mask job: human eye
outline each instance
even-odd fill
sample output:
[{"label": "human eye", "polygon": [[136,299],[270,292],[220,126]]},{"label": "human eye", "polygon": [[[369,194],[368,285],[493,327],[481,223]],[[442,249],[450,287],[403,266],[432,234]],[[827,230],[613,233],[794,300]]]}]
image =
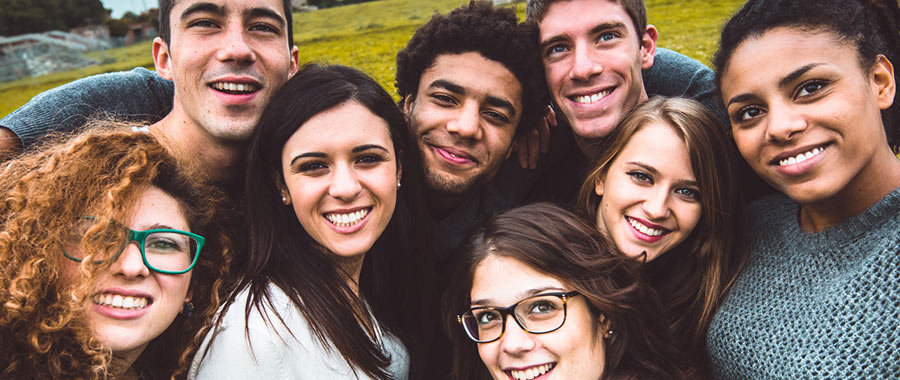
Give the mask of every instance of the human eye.
[{"label": "human eye", "polygon": [[617,33],[611,32],[604,32],[599,34],[597,38],[598,42],[605,42],[610,41],[618,37]]},{"label": "human eye", "polygon": [[477,324],[481,326],[491,325],[499,321],[499,314],[495,310],[487,309],[481,309],[483,310],[473,311]]},{"label": "human eye", "polygon": [[685,188],[679,188],[675,190],[675,193],[689,200],[696,201],[700,199],[700,193],[698,189],[692,188],[687,187]]},{"label": "human eye", "polygon": [[185,244],[180,240],[184,240],[173,234],[155,233],[148,236],[145,241],[144,245],[146,249],[156,252],[179,252],[184,251]]},{"label": "human eye", "polygon": [[317,161],[312,161],[310,162],[302,163],[297,167],[296,171],[300,173],[311,174],[317,174],[324,171],[328,168],[324,163]]},{"label": "human eye", "polygon": [[490,119],[494,120],[496,122],[494,123],[504,124],[509,122],[509,118],[505,115],[502,113],[495,111],[489,110],[484,112],[484,115]]},{"label": "human eye", "polygon": [[654,179],[648,174],[638,170],[633,170],[635,171],[630,171],[625,174],[629,175],[635,182],[641,183],[652,184]]},{"label": "human eye", "polygon": [[826,85],[825,81],[814,79],[815,80],[806,81],[800,85],[795,96],[797,98],[801,98],[813,95],[819,92]]},{"label": "human eye", "polygon": [[734,115],[732,119],[737,122],[746,122],[757,118],[764,114],[764,110],[756,106],[747,106],[739,109]]},{"label": "human eye", "polygon": [[366,154],[358,157],[355,161],[359,164],[366,165],[373,165],[385,161],[383,157],[373,154]]},{"label": "human eye", "polygon": [[456,104],[456,99],[451,96],[441,93],[434,93],[429,96],[439,105],[444,106],[452,106]]},{"label": "human eye", "polygon": [[569,50],[567,46],[563,44],[554,44],[548,46],[544,51],[544,56],[549,57],[555,57],[567,52]]},{"label": "human eye", "polygon": [[280,34],[280,29],[266,23],[257,23],[250,26],[249,30],[253,31],[257,31],[274,34]]},{"label": "human eye", "polygon": [[191,21],[188,25],[189,28],[214,28],[219,27],[217,23],[210,19],[196,19],[198,20]]},{"label": "human eye", "polygon": [[540,299],[533,302],[529,305],[528,312],[529,314],[538,315],[544,315],[549,314],[555,312],[558,308],[556,304],[551,301],[547,299]]}]

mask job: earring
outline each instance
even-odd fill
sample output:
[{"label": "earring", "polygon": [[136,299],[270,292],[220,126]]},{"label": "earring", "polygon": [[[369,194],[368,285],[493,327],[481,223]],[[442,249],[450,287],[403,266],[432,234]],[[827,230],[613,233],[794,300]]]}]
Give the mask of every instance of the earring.
[{"label": "earring", "polygon": [[398,190],[401,186],[401,183],[398,179],[397,186]]},{"label": "earring", "polygon": [[611,339],[614,334],[613,330],[609,329],[611,330],[607,330],[605,334],[604,332],[604,336],[603,334],[604,339]]},{"label": "earring", "polygon": [[282,203],[287,203],[287,198],[286,196],[282,194],[281,199]]},{"label": "earring", "polygon": [[182,313],[186,318],[192,316],[194,307],[191,302],[185,302],[183,306]]}]

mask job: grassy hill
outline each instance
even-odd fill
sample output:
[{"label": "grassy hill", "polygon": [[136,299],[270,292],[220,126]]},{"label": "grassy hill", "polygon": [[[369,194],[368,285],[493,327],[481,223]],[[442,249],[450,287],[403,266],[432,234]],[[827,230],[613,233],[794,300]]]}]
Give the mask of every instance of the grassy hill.
[{"label": "grassy hill", "polygon": [[[300,60],[350,65],[369,73],[392,93],[395,68],[395,55],[406,43],[417,27],[423,24],[436,12],[447,12],[468,2],[467,0],[382,0],[293,15],[295,42],[300,49]],[[650,22],[660,29],[659,45],[682,52],[708,64],[717,44],[718,32],[724,20],[742,4],[743,0],[647,0]],[[0,84],[0,116],[5,115],[25,103],[37,93],[85,76],[112,71],[126,70],[138,66],[152,68],[150,41],[130,46],[91,53],[92,57],[104,62],[102,65],[66,72],[8,82]],[[524,19],[524,1],[513,5]]]}]

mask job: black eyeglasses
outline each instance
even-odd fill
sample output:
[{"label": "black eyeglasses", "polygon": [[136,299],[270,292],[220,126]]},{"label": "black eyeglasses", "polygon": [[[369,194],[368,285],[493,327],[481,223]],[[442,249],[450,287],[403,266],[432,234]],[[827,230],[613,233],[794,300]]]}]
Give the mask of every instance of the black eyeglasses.
[{"label": "black eyeglasses", "polygon": [[[174,229],[153,229],[142,231],[136,231],[117,223],[111,223],[110,226],[100,238],[110,241],[116,241],[121,240],[123,244],[115,254],[111,256],[111,260],[115,261],[131,242],[137,242],[142,256],[143,263],[150,269],[157,272],[167,274],[181,274],[190,271],[195,265],[205,241],[204,237],[193,233]],[[68,244],[77,245],[83,238],[97,223],[94,217],[88,216],[83,216],[78,219]],[[80,250],[72,250],[62,252],[67,258],[80,263],[86,257]],[[98,264],[105,260],[96,260]]]},{"label": "black eyeglasses", "polygon": [[569,292],[545,293],[523,299],[512,305],[504,308],[492,307],[474,307],[456,317],[470,339],[479,343],[486,343],[498,340],[505,333],[506,316],[512,315],[517,324],[524,330],[533,334],[542,334],[552,332],[562,327],[566,319],[568,299],[581,294],[576,291]]}]

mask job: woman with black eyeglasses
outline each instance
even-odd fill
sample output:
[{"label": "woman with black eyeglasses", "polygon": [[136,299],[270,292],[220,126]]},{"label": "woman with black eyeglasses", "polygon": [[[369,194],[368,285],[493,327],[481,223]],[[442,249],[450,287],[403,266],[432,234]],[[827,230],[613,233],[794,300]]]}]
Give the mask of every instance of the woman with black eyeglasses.
[{"label": "woman with black eyeglasses", "polygon": [[29,379],[166,379],[183,377],[188,362],[216,309],[228,268],[226,241],[214,224],[219,208],[217,191],[203,184],[202,177],[177,161],[149,134],[107,128],[91,130],[68,140],[62,137],[0,168],[0,301],[0,378]]},{"label": "woman with black eyeglasses", "polygon": [[691,377],[680,367],[684,362],[681,354],[674,351],[671,334],[660,316],[661,306],[655,293],[639,279],[637,264],[614,253],[614,247],[592,228],[570,212],[549,204],[534,204],[509,211],[491,218],[471,238],[464,272],[458,277],[448,295],[451,318],[447,326],[454,344],[454,379],[586,379],[685,379]]}]

